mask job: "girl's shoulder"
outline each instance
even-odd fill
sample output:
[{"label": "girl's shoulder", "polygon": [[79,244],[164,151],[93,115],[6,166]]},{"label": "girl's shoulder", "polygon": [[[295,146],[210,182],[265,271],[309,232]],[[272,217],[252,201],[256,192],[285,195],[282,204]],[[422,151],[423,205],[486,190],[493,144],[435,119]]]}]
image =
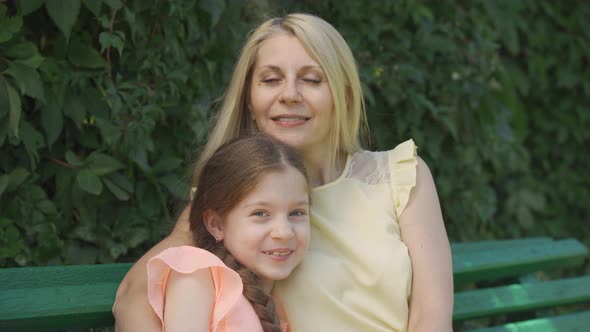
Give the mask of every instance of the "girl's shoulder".
[{"label": "girl's shoulder", "polygon": [[217,256],[206,250],[197,247],[184,245],[186,246],[171,247],[164,250],[152,258],[148,262],[148,266],[156,264],[159,261],[169,266],[169,267],[182,273],[191,273],[198,269],[206,267],[215,267],[213,266],[225,267],[225,265]]},{"label": "girl's shoulder", "polygon": [[[238,273],[226,266],[217,256],[206,250],[191,246],[170,247],[150,259],[147,264],[148,284],[148,298],[150,305],[163,323],[163,318],[166,295],[170,272],[176,272],[184,274],[190,274],[205,269],[209,269],[212,277],[215,296],[214,303],[214,309],[211,323],[213,327],[224,323],[229,314],[233,314],[232,309],[246,305],[242,296],[243,288],[242,281]],[[250,315],[246,315],[247,319],[251,320],[258,317],[249,318]]]}]

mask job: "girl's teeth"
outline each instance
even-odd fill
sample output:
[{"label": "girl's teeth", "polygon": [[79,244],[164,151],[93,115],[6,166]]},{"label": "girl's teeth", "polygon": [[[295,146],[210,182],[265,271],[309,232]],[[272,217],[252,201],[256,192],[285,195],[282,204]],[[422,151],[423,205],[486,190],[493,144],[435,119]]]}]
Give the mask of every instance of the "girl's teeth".
[{"label": "girl's teeth", "polygon": [[286,256],[291,253],[289,252],[268,252],[269,255],[285,256]]}]

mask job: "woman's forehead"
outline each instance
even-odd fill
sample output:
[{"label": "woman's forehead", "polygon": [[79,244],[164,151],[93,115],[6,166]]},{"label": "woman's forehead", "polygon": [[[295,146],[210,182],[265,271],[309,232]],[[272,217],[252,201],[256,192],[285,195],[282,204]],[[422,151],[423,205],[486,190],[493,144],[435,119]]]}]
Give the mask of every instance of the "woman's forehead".
[{"label": "woman's forehead", "polygon": [[267,39],[261,43],[257,53],[257,59],[255,65],[256,68],[280,69],[286,67],[301,67],[322,69],[320,65],[312,58],[303,45],[296,37],[285,33],[281,33]]}]

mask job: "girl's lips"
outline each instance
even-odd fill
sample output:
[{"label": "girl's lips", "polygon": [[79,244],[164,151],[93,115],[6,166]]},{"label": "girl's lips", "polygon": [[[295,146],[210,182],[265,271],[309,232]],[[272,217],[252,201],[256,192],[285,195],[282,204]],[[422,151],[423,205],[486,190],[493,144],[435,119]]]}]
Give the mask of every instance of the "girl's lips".
[{"label": "girl's lips", "polygon": [[264,254],[269,256],[272,260],[279,261],[284,261],[288,259],[290,255],[294,252],[294,250],[288,249],[274,249],[272,250],[262,251]]}]

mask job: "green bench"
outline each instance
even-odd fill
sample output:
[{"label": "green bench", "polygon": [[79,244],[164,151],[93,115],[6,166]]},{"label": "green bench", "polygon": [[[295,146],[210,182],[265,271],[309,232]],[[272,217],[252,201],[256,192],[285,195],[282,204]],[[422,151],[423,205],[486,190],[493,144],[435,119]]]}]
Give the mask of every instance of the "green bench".
[{"label": "green bench", "polygon": [[[464,330],[479,319],[491,319],[524,313],[525,319],[490,328],[479,329],[480,332],[519,331],[590,331],[590,310],[582,310],[554,315],[555,308],[567,305],[590,303],[590,276],[585,276],[542,281],[535,277],[541,273],[559,273],[562,269],[580,266],[588,256],[588,249],[578,241],[572,239],[558,240],[547,238],[533,238],[529,239],[490,241],[452,244],[455,290],[455,303],[454,310],[455,332]],[[60,331],[112,326],[113,320],[111,309],[117,286],[132,264],[116,264],[11,268],[0,270],[0,331]]]}]

